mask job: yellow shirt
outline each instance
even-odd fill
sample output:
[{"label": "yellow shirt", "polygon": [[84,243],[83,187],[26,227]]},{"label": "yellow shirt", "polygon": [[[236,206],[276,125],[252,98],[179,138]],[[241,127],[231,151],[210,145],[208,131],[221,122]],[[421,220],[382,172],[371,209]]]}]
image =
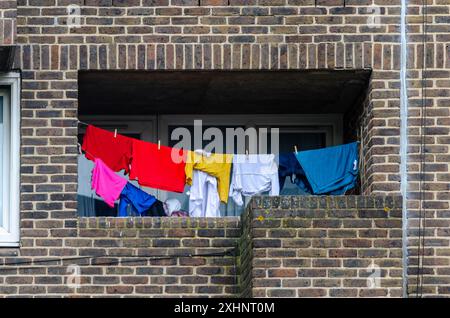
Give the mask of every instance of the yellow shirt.
[{"label": "yellow shirt", "polygon": [[233,154],[212,154],[209,156],[205,156],[189,150],[185,167],[186,179],[186,183],[192,186],[193,169],[201,170],[217,178],[218,186],[218,191],[221,202],[227,203],[228,199],[229,191],[230,178],[232,158]]}]

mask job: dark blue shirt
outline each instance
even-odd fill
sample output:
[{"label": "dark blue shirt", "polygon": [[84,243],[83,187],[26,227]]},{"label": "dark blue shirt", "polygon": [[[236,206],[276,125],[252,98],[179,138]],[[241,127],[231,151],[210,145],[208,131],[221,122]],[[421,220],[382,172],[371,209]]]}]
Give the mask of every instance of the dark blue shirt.
[{"label": "dark blue shirt", "polygon": [[312,193],[312,192],[305,174],[294,153],[285,153],[279,154],[278,161],[278,171],[280,187],[280,193],[283,188],[285,184],[286,177],[290,177],[292,183],[297,185],[297,187],[305,193]]},{"label": "dark blue shirt", "polygon": [[122,191],[120,196],[119,211],[118,217],[124,217],[129,216],[128,210],[128,206],[132,206],[131,207],[132,214],[139,216],[145,216],[146,211],[150,210],[157,200],[155,197],[149,194],[128,182]]}]

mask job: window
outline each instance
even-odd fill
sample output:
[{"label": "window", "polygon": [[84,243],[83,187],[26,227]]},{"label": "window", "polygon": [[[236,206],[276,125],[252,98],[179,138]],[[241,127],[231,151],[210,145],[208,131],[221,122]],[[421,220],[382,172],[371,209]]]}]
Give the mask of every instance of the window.
[{"label": "window", "polygon": [[20,80],[20,75],[16,73],[11,73],[4,75],[0,75],[0,246],[19,246],[19,159],[20,133],[20,115],[19,98],[20,90],[19,86]]},{"label": "window", "polygon": [[[169,139],[174,128],[184,127],[193,132],[194,120],[202,119],[203,131],[209,127],[218,127],[222,132],[226,128],[235,128],[240,127],[245,129],[249,127],[262,128],[279,128],[279,152],[285,152],[294,151],[294,145],[300,150],[312,149],[335,145],[342,143],[342,116],[337,114],[317,115],[295,115],[166,115],[141,117],[119,116],[87,116],[79,119],[109,130],[117,129],[119,133],[147,141],[154,142],[160,140],[163,145],[174,146],[178,141]],[[93,163],[84,158],[84,155],[80,155],[79,167],[78,196],[78,210],[80,216],[110,216],[117,215],[117,207],[110,208],[90,190],[90,172],[93,167]],[[155,196],[162,201],[171,198],[179,199],[183,210],[188,210],[189,199],[186,193],[190,187],[186,186],[183,194],[142,187],[147,192]],[[227,205],[221,204],[221,216],[236,216],[241,214],[245,208],[234,204],[230,199]],[[281,195],[292,195],[297,194],[298,188],[287,179]],[[83,129],[80,129],[80,143],[83,133]],[[203,146],[209,143],[205,140]],[[270,142],[270,136],[266,139]],[[226,145],[222,145],[224,150]],[[247,198],[246,203],[250,200]]]}]

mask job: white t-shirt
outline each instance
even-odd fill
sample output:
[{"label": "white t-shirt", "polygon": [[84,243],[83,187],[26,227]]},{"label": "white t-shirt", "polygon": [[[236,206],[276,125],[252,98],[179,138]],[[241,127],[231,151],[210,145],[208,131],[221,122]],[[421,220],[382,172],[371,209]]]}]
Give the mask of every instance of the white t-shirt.
[{"label": "white t-shirt", "polygon": [[230,186],[230,196],[238,206],[242,206],[244,202],[242,196],[250,196],[269,191],[269,194],[273,196],[279,195],[280,190],[279,188],[278,167],[275,161],[275,155],[271,154],[265,155],[252,154],[248,155],[234,155],[233,160],[233,171]]},{"label": "white t-shirt", "polygon": [[192,217],[220,217],[220,200],[217,187],[217,179],[214,177],[202,171],[194,169],[193,174],[193,179],[192,184],[189,191],[189,215]]}]

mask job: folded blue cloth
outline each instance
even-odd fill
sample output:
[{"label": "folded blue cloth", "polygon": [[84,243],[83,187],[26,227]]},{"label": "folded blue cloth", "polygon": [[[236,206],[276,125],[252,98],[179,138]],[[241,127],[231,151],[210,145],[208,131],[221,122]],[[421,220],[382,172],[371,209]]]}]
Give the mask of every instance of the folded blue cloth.
[{"label": "folded blue cloth", "polygon": [[354,142],[345,145],[330,147],[314,150],[302,151],[295,154],[298,161],[305,174],[310,186],[311,186],[313,194],[327,194],[340,195],[355,187],[358,174],[358,142]]},{"label": "folded blue cloth", "polygon": [[155,203],[158,200],[153,196],[140,189],[129,182],[128,182],[122,191],[120,195],[119,210],[118,216],[123,217],[130,216],[127,210],[129,205],[131,206],[131,211],[138,216],[144,216],[144,212],[148,211]]}]

